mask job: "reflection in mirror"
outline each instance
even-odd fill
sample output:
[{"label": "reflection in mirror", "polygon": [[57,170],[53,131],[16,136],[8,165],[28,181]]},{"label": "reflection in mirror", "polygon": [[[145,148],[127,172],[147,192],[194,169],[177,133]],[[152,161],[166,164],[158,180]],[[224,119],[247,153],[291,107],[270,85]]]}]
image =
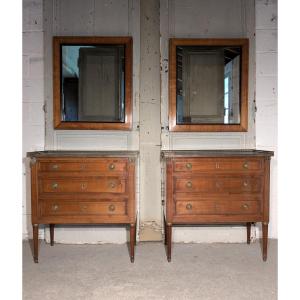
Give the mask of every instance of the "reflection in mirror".
[{"label": "reflection in mirror", "polygon": [[73,45],[61,44],[61,120],[67,122],[124,122],[125,100],[125,49],[124,45]]},{"label": "reflection in mirror", "polygon": [[176,46],[176,124],[240,124],[240,93],[241,47],[237,46]]}]

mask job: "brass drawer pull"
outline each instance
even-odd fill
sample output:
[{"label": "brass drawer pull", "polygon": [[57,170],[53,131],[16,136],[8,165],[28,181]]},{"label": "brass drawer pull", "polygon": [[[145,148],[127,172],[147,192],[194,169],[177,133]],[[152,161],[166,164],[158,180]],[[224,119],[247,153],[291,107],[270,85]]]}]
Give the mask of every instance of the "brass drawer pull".
[{"label": "brass drawer pull", "polygon": [[188,210],[192,210],[192,204],[188,203],[186,206],[187,211]]},{"label": "brass drawer pull", "polygon": [[51,166],[53,167],[51,168],[54,170],[56,170],[60,167],[56,164],[55,164]]},{"label": "brass drawer pull", "polygon": [[243,209],[248,210],[249,209],[249,205],[247,204],[243,204],[242,207]]},{"label": "brass drawer pull", "polygon": [[55,211],[57,211],[59,207],[56,203],[55,205],[52,206],[52,210]]},{"label": "brass drawer pull", "polygon": [[52,185],[52,189],[57,189],[58,187],[58,183],[53,183]]},{"label": "brass drawer pull", "polygon": [[82,208],[82,210],[86,210],[87,209],[87,205],[83,205]]},{"label": "brass drawer pull", "polygon": [[87,184],[86,183],[82,183],[81,186],[82,191],[83,190],[87,188]]},{"label": "brass drawer pull", "polygon": [[110,170],[114,170],[115,168],[115,166],[112,162],[110,165],[109,163],[109,168]]},{"label": "brass drawer pull", "polygon": [[117,185],[113,182],[112,182],[109,184],[111,188],[115,188],[116,186]]},{"label": "brass drawer pull", "polygon": [[244,187],[247,187],[248,186],[248,182],[246,181],[244,181],[243,184]]},{"label": "brass drawer pull", "polygon": [[243,165],[244,170],[245,169],[248,169],[248,162],[245,162]]},{"label": "brass drawer pull", "polygon": [[189,180],[186,184],[187,189],[188,188],[192,188],[192,182],[190,181]]},{"label": "brass drawer pull", "polygon": [[191,163],[187,163],[186,166],[187,169],[192,169],[192,164]]},{"label": "brass drawer pull", "polygon": [[115,205],[111,204],[112,205],[109,205],[108,209],[110,209],[108,210],[112,212],[115,211]]}]

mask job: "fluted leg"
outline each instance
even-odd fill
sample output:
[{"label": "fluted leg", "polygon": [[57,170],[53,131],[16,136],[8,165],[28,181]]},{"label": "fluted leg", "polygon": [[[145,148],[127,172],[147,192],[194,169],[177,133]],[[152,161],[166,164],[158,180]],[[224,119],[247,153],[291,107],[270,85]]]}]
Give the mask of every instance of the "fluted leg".
[{"label": "fluted leg", "polygon": [[38,232],[39,224],[33,224],[33,254],[34,262],[37,263],[38,263],[38,248],[39,244],[38,246],[39,241],[38,240]]},{"label": "fluted leg", "polygon": [[54,224],[50,224],[50,243],[52,247],[54,244],[54,227],[55,225]]}]

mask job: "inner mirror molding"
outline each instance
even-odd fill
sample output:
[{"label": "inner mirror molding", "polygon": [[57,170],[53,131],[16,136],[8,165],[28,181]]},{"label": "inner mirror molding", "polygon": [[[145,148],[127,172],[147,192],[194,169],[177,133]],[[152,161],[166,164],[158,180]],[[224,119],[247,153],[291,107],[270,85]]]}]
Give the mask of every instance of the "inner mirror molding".
[{"label": "inner mirror molding", "polygon": [[248,39],[188,39],[172,38],[169,42],[169,131],[198,132],[237,132],[247,131],[248,125],[248,69],[249,43]]},{"label": "inner mirror molding", "polygon": [[58,36],[53,38],[53,103],[54,129],[87,129],[110,130],[130,130],[132,126],[132,37],[84,37]]}]

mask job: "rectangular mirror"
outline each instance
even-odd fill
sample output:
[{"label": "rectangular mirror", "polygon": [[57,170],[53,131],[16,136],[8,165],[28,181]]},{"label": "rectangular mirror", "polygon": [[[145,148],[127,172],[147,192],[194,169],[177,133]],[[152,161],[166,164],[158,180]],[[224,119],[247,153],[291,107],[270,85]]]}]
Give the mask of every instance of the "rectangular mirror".
[{"label": "rectangular mirror", "polygon": [[169,79],[169,125],[171,131],[247,131],[248,65],[248,39],[170,39]]},{"label": "rectangular mirror", "polygon": [[132,72],[132,39],[129,37],[54,37],[54,124],[56,129],[118,129],[125,130],[131,128],[132,118],[131,98]]}]

